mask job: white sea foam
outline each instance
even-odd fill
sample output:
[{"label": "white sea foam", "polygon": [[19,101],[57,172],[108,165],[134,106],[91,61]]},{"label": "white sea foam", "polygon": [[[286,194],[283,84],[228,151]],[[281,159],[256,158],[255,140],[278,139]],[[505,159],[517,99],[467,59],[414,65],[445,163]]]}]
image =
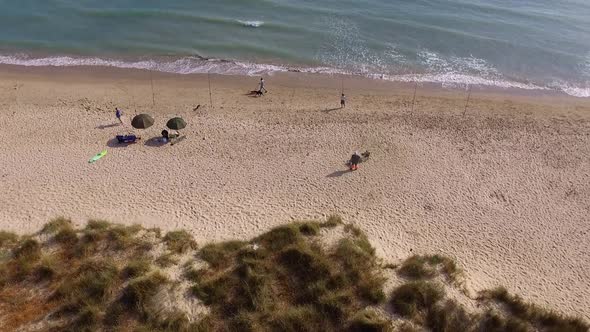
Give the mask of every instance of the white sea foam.
[{"label": "white sea foam", "polygon": [[553,81],[550,85],[553,89],[562,91],[569,95],[577,97],[582,97],[586,98],[590,97],[590,81],[586,82],[586,86],[575,86],[569,83],[561,81]]},{"label": "white sea foam", "polygon": [[581,97],[586,98],[590,97],[590,88],[583,88],[567,86],[563,86],[562,88],[561,86],[561,90],[569,95],[577,97]]},{"label": "white sea foam", "polygon": [[446,58],[441,57],[440,55],[429,51],[423,51],[418,53],[418,55],[424,66],[434,73],[442,75],[451,74],[456,74],[482,77],[486,79],[495,81],[502,79],[502,75],[492,66],[483,59],[477,58],[472,56],[468,57],[461,57],[453,56]]},{"label": "white sea foam", "polygon": [[244,62],[230,61],[211,59],[204,59],[197,57],[187,57],[179,59],[166,61],[147,60],[127,61],[116,59],[107,59],[95,57],[80,57],[58,56],[39,58],[32,58],[25,55],[0,55],[0,64],[18,65],[25,66],[33,66],[37,67],[44,66],[66,67],[79,66],[97,66],[151,70],[169,73],[185,74],[208,73],[235,75],[245,74],[246,75],[258,75],[263,73],[288,71],[288,68],[276,65],[268,64],[256,64]]},{"label": "white sea foam", "polygon": [[263,21],[255,21],[241,20],[237,20],[240,24],[246,27],[249,27],[256,28],[260,27],[265,24],[264,23]]},{"label": "white sea foam", "polygon": [[[347,70],[330,67],[290,67],[272,64],[259,64],[247,62],[212,59],[205,59],[198,57],[188,57],[172,60],[144,60],[130,61],[93,57],[56,56],[36,58],[25,55],[0,55],[0,64],[41,67],[47,66],[62,67],[87,66],[98,66],[149,70],[180,74],[195,74],[210,73],[230,75],[243,75],[256,76],[281,72],[296,72],[326,74],[340,74],[355,75],[398,82],[411,82],[440,84],[445,87],[458,88],[464,88],[470,85],[531,90],[553,90],[562,91],[570,95],[578,97],[590,97],[590,84],[586,86],[576,86],[562,82],[555,82],[547,86],[513,81],[502,78],[500,74],[480,59],[472,58],[453,58],[449,60],[445,60],[432,53],[421,55],[435,68],[440,69],[435,72],[419,74],[396,74],[372,72],[362,70]],[[468,73],[473,70],[474,74]]]},{"label": "white sea foam", "polygon": [[[483,86],[530,90],[546,90],[561,91],[569,95],[577,97],[590,97],[590,82],[583,86],[571,85],[571,83],[560,81],[545,85],[530,83],[519,82],[505,78],[500,72],[484,60],[472,56],[468,57],[454,57],[444,58],[434,52],[426,51],[421,51],[418,56],[422,63],[430,72],[421,74],[393,75],[382,75],[374,77],[392,81],[403,82],[436,83],[440,84],[445,87],[458,88],[465,88],[469,86]],[[587,65],[590,70],[590,57]]]},{"label": "white sea foam", "polygon": [[462,74],[450,73],[444,74],[417,74],[395,75],[387,75],[385,74],[372,77],[397,82],[405,82],[410,83],[414,82],[421,83],[435,83],[440,84],[444,87],[453,88],[465,88],[469,86],[484,86],[504,88],[512,88],[530,90],[549,90],[549,88],[536,85],[510,81],[506,80],[501,80],[487,79],[482,77]]}]

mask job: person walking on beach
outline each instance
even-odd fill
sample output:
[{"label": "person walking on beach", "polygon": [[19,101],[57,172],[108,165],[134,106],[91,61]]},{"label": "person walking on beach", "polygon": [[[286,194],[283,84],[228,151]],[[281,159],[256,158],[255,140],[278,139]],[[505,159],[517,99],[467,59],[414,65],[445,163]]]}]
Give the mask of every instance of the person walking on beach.
[{"label": "person walking on beach", "polygon": [[123,123],[122,120],[122,118],[121,118],[123,114],[122,111],[117,108],[116,109],[116,116],[118,120],[119,120],[121,124]]},{"label": "person walking on beach", "polygon": [[340,100],[341,104],[341,108],[345,108],[346,102],[346,97],[344,93],[342,93]]},{"label": "person walking on beach", "polygon": [[265,87],[265,83],[263,78],[261,78],[260,81],[259,86],[259,90],[258,90],[260,94],[266,93],[267,91]]}]

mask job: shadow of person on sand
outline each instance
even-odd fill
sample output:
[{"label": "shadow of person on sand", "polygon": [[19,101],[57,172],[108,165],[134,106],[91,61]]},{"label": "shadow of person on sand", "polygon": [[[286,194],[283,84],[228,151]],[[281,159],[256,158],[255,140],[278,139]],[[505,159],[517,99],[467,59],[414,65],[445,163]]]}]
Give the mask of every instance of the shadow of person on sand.
[{"label": "shadow of person on sand", "polygon": [[330,178],[339,177],[345,174],[349,173],[349,170],[339,170],[327,175],[326,177]]},{"label": "shadow of person on sand", "polygon": [[130,145],[137,144],[135,143],[119,143],[118,139],[116,138],[112,138],[107,142],[107,146],[113,148],[122,148],[126,147]]},{"label": "shadow of person on sand", "polygon": [[333,111],[339,110],[342,108],[340,107],[336,107],[336,108],[321,110],[321,112],[328,113],[332,112]]},{"label": "shadow of person on sand", "polygon": [[253,90],[243,95],[248,96],[250,96],[248,97],[255,98],[262,97],[263,95],[262,93],[256,90]]},{"label": "shadow of person on sand", "polygon": [[100,125],[95,127],[95,129],[103,129],[112,128],[118,126],[122,125],[120,124],[122,123],[112,123],[114,124],[104,125]]},{"label": "shadow of person on sand", "polygon": [[161,136],[155,136],[157,137],[153,137],[145,141],[144,145],[151,147],[160,147],[165,145],[169,143],[168,142],[164,142]]}]

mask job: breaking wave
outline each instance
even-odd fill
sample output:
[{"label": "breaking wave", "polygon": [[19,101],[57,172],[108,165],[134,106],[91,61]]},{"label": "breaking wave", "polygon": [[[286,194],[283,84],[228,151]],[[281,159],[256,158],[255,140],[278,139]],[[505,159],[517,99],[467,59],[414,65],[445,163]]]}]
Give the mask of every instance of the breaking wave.
[{"label": "breaking wave", "polygon": [[246,27],[249,27],[256,28],[260,27],[265,24],[264,23],[263,21],[251,21],[237,20],[240,24]]},{"label": "breaking wave", "polygon": [[0,64],[39,67],[62,67],[91,66],[114,67],[118,68],[148,70],[179,74],[201,74],[206,73],[230,75],[247,75],[252,76],[284,72],[296,72],[326,74],[339,74],[354,75],[397,82],[437,83],[449,88],[463,88],[470,85],[487,87],[510,88],[530,90],[546,90],[561,91],[569,95],[579,97],[590,97],[590,87],[577,86],[564,82],[554,82],[544,85],[507,80],[483,60],[474,58],[453,58],[446,60],[433,53],[425,51],[418,55],[431,69],[432,73],[407,73],[401,74],[382,72],[371,72],[364,68],[360,70],[347,70],[330,67],[302,67],[273,64],[261,64],[248,62],[206,58],[198,56],[193,56],[174,59],[165,58],[161,59],[151,59],[129,60],[89,57],[60,56],[38,57],[23,54],[13,55],[0,55]]}]

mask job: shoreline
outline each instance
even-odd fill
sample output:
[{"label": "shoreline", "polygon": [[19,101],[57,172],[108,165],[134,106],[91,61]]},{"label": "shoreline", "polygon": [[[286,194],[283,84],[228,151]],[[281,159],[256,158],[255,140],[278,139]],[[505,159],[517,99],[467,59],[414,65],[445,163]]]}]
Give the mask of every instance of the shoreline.
[{"label": "shoreline", "polygon": [[[396,259],[414,253],[441,253],[457,258],[467,271],[469,288],[477,290],[503,284],[530,300],[565,312],[590,317],[589,268],[587,217],[590,207],[590,100],[565,96],[509,94],[491,91],[473,92],[465,115],[466,93],[425,87],[418,90],[414,112],[410,112],[414,86],[349,77],[343,82],[348,99],[347,109],[337,110],[342,79],[333,76],[289,73],[266,77],[269,93],[260,99],[244,95],[256,87],[258,77],[211,75],[213,108],[209,107],[208,75],[174,75],[135,70],[84,68],[29,68],[0,66],[0,119],[3,156],[0,160],[0,176],[5,189],[0,196],[0,228],[26,234],[59,215],[71,217],[76,227],[95,217],[125,224],[137,223],[166,230],[185,228],[200,242],[247,238],[292,219],[314,219],[335,213],[366,231],[381,257]],[[130,129],[117,125],[113,107],[122,107],[127,122],[132,115],[147,112],[156,118],[155,126],[139,132],[143,139],[136,145],[120,146],[113,142],[114,135]],[[167,118],[179,115],[188,120],[187,139],[175,146],[154,144]],[[371,160],[356,173],[345,172],[344,162],[354,150],[372,150]],[[88,158],[106,148],[109,155],[89,166]]]},{"label": "shoreline", "polygon": [[[440,96],[466,100],[470,91],[464,87],[450,86],[440,83],[430,83],[390,81],[356,75],[295,72],[274,72],[269,74],[256,75],[234,74],[210,74],[213,82],[221,82],[222,85],[231,84],[238,88],[238,82],[248,82],[244,87],[255,86],[259,77],[269,78],[282,87],[293,88],[304,88],[331,89],[339,92],[343,87],[345,92],[356,92],[401,95],[413,95],[415,87],[417,97]],[[0,72],[6,81],[12,79],[16,81],[24,75],[28,78],[45,79],[49,76],[55,80],[72,82],[76,80],[85,82],[89,81],[88,76],[92,74],[92,80],[106,81],[113,80],[124,80],[128,82],[145,84],[152,80],[158,80],[173,81],[199,84],[207,77],[207,73],[194,73],[190,74],[170,73],[146,69],[124,68],[105,66],[75,66],[67,67],[45,66],[28,66],[0,64]],[[485,99],[508,99],[520,102],[545,103],[563,103],[583,105],[590,105],[590,98],[572,96],[562,91],[533,89],[510,88],[475,85],[470,88],[472,96],[478,96]]]},{"label": "shoreline", "polygon": [[[354,73],[341,69],[318,66],[314,67],[306,67],[302,65],[290,65],[267,63],[243,62],[236,60],[212,59],[205,58],[198,55],[190,56],[156,56],[148,58],[138,58],[134,56],[103,57],[44,54],[27,60],[15,58],[9,55],[0,55],[5,58],[0,63],[0,67],[13,67],[45,69],[53,68],[77,71],[86,70],[106,71],[111,69],[118,70],[124,70],[145,71],[159,74],[186,75],[205,75],[209,72],[214,75],[229,76],[283,76],[297,75],[343,77],[348,79],[373,81],[382,84],[392,83],[397,85],[426,87],[430,89],[453,90],[459,91],[471,88],[476,91],[538,96],[541,95],[566,96],[585,99],[590,97],[587,87],[577,87],[564,83],[546,85],[542,84],[487,78],[459,73],[434,74],[430,73],[401,73],[397,74],[375,73]],[[191,61],[200,61],[200,65],[184,63]],[[55,64],[60,61],[65,61],[65,63]]]}]

